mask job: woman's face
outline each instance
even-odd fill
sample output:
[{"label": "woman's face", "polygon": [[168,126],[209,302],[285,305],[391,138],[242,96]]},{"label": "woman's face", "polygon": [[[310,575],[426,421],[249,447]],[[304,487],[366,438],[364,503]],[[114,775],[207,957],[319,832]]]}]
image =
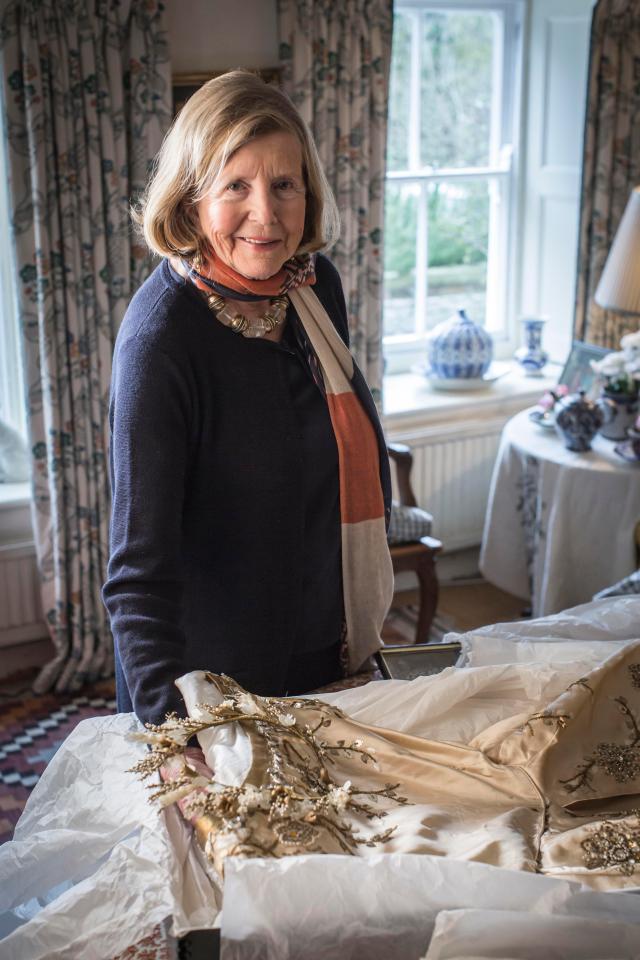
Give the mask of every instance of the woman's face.
[{"label": "woman's face", "polygon": [[229,266],[242,275],[254,279],[266,279],[277,273],[285,262],[297,252],[303,234],[306,202],[301,147],[296,137],[287,132],[274,132],[257,138],[239,149],[232,156],[209,192],[197,205],[202,230],[217,255]]}]

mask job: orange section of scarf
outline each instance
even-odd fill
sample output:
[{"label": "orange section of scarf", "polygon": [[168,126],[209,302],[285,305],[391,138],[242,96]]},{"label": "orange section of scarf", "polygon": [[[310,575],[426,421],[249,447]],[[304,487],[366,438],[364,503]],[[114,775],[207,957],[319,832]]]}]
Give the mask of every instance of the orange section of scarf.
[{"label": "orange section of scarf", "polygon": [[315,284],[314,257],[308,254],[293,257],[285,262],[277,273],[266,279],[255,279],[246,277],[240,274],[227,264],[212,250],[208,250],[198,271],[201,275],[238,293],[260,295],[268,298],[283,295],[293,288]]},{"label": "orange section of scarf", "polygon": [[334,394],[327,391],[327,400],[339,454],[340,500],[341,523],[352,524],[384,517],[384,503],[379,474],[379,447],[373,425],[354,392]]}]

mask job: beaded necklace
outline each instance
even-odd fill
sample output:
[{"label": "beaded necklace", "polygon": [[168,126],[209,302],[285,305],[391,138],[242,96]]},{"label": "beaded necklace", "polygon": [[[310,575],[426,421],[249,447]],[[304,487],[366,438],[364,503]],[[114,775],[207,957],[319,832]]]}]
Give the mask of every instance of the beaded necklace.
[{"label": "beaded necklace", "polygon": [[[284,319],[289,301],[286,295],[271,296],[269,308],[257,318],[250,318],[239,312],[234,312],[228,304],[226,297],[221,294],[219,284],[199,272],[194,265],[183,261],[182,265],[194,284],[204,296],[207,304],[218,320],[235,332],[247,338],[260,338],[272,332]],[[233,298],[250,301],[264,300],[265,298],[257,295],[237,293]]]},{"label": "beaded necklace", "polygon": [[249,318],[241,313],[232,311],[225,298],[215,293],[206,296],[206,302],[219,321],[232,330],[248,338],[260,338],[271,332],[282,322],[287,310],[288,300],[286,296],[272,298],[268,309],[258,318]]}]

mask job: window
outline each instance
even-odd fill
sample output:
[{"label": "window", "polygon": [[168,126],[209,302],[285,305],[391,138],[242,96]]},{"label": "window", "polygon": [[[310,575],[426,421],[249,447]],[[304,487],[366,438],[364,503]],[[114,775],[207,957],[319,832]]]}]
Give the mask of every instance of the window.
[{"label": "window", "polygon": [[384,341],[387,372],[403,371],[419,359],[427,331],[461,307],[494,334],[497,352],[513,350],[511,265],[515,230],[516,164],[523,4],[519,0],[427,2],[423,0],[404,0],[395,6],[385,190]]},{"label": "window", "polygon": [[10,208],[8,166],[5,142],[0,115],[0,418],[26,436],[26,417],[24,397],[15,283],[15,261],[10,229]]}]

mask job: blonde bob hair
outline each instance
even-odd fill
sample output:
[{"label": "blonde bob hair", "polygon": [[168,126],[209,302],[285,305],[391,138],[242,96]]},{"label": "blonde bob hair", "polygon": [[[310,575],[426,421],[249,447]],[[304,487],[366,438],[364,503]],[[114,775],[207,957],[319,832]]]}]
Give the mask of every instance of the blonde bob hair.
[{"label": "blonde bob hair", "polygon": [[330,186],[322,169],[316,148],[308,128],[287,96],[249,71],[235,70],[208,81],[186,102],[166,136],[156,159],[154,169],[141,202],[133,211],[134,219],[142,229],[147,246],[159,256],[181,256],[189,259],[198,253],[203,240],[196,204],[206,195],[234,152],[261,135],[281,131],[292,133],[301,144],[303,173],[306,191],[305,225],[298,254],[329,248],[338,239],[340,226],[338,210]]}]

